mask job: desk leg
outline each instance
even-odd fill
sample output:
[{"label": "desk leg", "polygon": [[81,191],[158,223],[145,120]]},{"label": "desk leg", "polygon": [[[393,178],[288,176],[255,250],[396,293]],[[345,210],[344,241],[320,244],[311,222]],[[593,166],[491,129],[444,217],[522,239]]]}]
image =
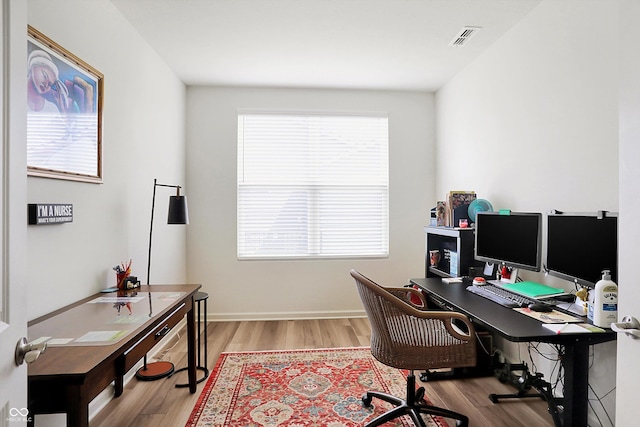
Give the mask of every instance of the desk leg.
[{"label": "desk leg", "polygon": [[124,356],[119,356],[115,362],[115,368],[114,389],[114,397],[116,398],[122,395],[124,387],[124,377],[126,373],[125,358]]},{"label": "desk leg", "polygon": [[585,343],[572,343],[565,346],[564,362],[565,376],[565,386],[563,404],[564,404],[563,427],[583,426],[587,426],[588,414],[588,385],[589,363],[589,345]]},{"label": "desk leg", "polygon": [[189,389],[191,393],[195,393],[197,388],[196,371],[196,355],[195,346],[196,334],[195,327],[194,304],[192,300],[191,308],[187,313],[187,341],[188,377]]},{"label": "desk leg", "polygon": [[89,403],[83,396],[81,387],[77,386],[71,386],[66,390],[68,402],[72,402],[74,403],[67,406],[67,427],[89,427]]}]

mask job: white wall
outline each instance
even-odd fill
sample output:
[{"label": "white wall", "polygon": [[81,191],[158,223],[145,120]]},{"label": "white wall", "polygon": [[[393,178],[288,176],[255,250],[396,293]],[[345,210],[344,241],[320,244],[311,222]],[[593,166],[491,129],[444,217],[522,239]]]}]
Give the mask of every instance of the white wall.
[{"label": "white wall", "polygon": [[[423,228],[435,199],[433,190],[434,140],[434,95],[424,93],[273,89],[190,87],[187,92],[187,142],[187,177],[191,223],[188,229],[188,271],[190,281],[204,284],[202,289],[210,294],[209,318],[272,318],[338,316],[364,313],[349,271],[353,267],[385,285],[404,285],[410,277],[424,277],[424,243]],[[389,117],[390,166],[390,254],[388,259],[362,260],[237,261],[236,237],[237,109],[265,109],[315,111],[364,111],[387,112]]]},{"label": "white wall", "polygon": [[[472,64],[437,93],[438,139],[437,157],[438,175],[438,195],[450,189],[470,187],[492,202],[496,208],[545,212],[551,209],[574,211],[617,210],[618,202],[617,92],[616,9],[607,1],[582,1],[565,0],[544,2]],[[451,173],[454,158],[457,173]]]},{"label": "white wall", "polygon": [[[57,225],[28,226],[28,257],[29,319],[34,318],[115,284],[115,274],[111,267],[133,258],[133,273],[145,282],[153,179],[158,178],[160,182],[185,185],[185,86],[107,0],[28,0],[28,23],[104,74],[103,185],[29,177],[28,182],[28,203],[72,203],[74,207],[74,223]],[[158,189],[151,282],[182,283],[186,280],[186,231],[184,227],[161,224],[166,217],[169,189]]]},{"label": "white wall", "polygon": [[[483,198],[490,200],[496,209],[504,208],[519,211],[547,212],[552,209],[582,212],[601,210],[618,211],[618,135],[617,50],[618,18],[617,3],[604,0],[545,0],[522,21],[438,92],[436,99],[437,111],[437,193],[442,194],[449,189],[473,189]],[[597,368],[590,372],[591,387],[601,397],[615,387],[615,343],[593,346]],[[506,347],[511,361],[528,360],[526,348]],[[572,288],[570,283],[545,277],[541,274],[528,274],[529,279]],[[615,393],[611,393],[604,401],[611,417]],[[538,368],[545,372],[545,362],[538,360]],[[609,425],[606,417],[599,411],[604,425]]]}]

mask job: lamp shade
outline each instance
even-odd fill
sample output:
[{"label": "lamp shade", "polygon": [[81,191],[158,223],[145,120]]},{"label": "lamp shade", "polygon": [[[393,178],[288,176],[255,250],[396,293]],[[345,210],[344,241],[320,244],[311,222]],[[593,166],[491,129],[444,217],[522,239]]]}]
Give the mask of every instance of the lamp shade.
[{"label": "lamp shade", "polygon": [[188,214],[188,210],[186,196],[180,195],[175,196],[170,196],[169,206],[168,213],[168,224],[189,224]]}]

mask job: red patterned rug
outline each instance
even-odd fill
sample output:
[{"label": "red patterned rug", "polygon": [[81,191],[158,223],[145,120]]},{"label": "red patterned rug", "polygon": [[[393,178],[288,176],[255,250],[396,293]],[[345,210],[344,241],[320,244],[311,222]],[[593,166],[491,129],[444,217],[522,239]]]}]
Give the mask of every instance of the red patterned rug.
[{"label": "red patterned rug", "polygon": [[[391,408],[390,404],[374,398],[372,408],[365,408],[361,402],[362,394],[368,390],[377,390],[403,397],[406,393],[406,377],[402,371],[382,365],[372,357],[369,348],[340,348],[336,349],[222,353],[209,378],[185,427],[216,427],[223,426],[246,427],[353,427],[360,426]],[[447,427],[443,418],[424,416],[429,427]],[[402,417],[384,426],[414,426],[408,417]]]}]

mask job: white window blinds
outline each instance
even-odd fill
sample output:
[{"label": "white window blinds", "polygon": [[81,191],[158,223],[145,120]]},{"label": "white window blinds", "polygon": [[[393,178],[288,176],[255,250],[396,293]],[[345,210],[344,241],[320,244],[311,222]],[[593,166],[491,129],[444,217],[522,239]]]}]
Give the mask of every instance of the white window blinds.
[{"label": "white window blinds", "polygon": [[247,113],[238,115],[238,258],[351,257],[388,256],[388,118],[381,116],[338,115],[314,115]]}]

